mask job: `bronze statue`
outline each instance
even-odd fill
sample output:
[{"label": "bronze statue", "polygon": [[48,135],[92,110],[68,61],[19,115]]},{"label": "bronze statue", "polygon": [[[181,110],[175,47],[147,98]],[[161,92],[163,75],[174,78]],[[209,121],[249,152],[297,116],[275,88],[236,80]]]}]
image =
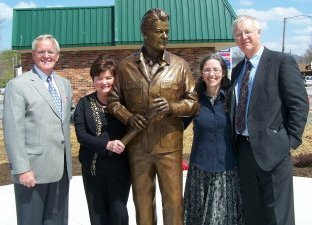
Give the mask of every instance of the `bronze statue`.
[{"label": "bronze statue", "polygon": [[181,117],[194,115],[198,110],[197,96],[194,90],[194,81],[187,62],[181,58],[166,51],[169,29],[169,15],[161,9],[150,9],[143,17],[141,23],[141,30],[144,40],[144,46],[135,53],[121,61],[116,81],[116,86],[108,96],[108,107],[110,112],[123,123],[128,125],[130,130],[137,130],[127,146],[130,162],[134,203],[136,208],[137,225],[157,225],[155,199],[155,179],[157,175],[160,190],[162,195],[163,215],[163,225],[183,225],[182,176],[182,170],[181,166],[183,142],[183,123]]}]

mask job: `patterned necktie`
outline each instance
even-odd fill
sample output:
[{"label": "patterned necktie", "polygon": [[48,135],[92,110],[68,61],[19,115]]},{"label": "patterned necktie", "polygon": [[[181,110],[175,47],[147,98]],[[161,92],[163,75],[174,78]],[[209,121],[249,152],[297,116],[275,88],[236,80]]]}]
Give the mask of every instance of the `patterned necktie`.
[{"label": "patterned necktie", "polygon": [[249,60],[247,60],[243,78],[241,84],[239,97],[238,104],[236,108],[235,119],[235,127],[237,132],[241,134],[242,134],[246,127],[246,119],[245,121],[246,115],[247,104],[248,94],[248,85],[250,74],[250,70],[251,72],[252,65]]},{"label": "patterned necktie", "polygon": [[49,75],[47,78],[48,86],[48,90],[52,97],[60,115],[61,115],[62,109],[61,99],[56,90],[52,82],[52,79]]}]

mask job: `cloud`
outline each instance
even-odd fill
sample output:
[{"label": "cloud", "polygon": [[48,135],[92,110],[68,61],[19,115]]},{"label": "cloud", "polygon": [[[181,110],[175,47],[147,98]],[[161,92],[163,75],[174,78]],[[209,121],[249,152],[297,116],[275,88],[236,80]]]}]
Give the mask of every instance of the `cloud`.
[{"label": "cloud", "polygon": [[292,7],[286,8],[279,7],[275,7],[267,10],[257,10],[252,8],[250,9],[239,9],[237,12],[238,15],[251,15],[258,19],[261,24],[265,30],[268,26],[268,23],[272,21],[283,21],[284,16],[285,17],[289,17],[304,14],[297,10],[298,9]]},{"label": "cloud", "polygon": [[[9,6],[4,3],[1,3],[0,1],[0,20],[11,20],[13,15],[13,9]],[[33,2],[24,2],[22,1],[13,8],[35,8],[38,6]]]},{"label": "cloud", "polygon": [[46,7],[50,8],[57,7],[64,7],[64,6],[59,4],[57,5],[47,5]]},{"label": "cloud", "polygon": [[280,42],[267,42],[263,44],[268,48],[272,50],[281,51],[281,49],[282,47]]},{"label": "cloud", "polygon": [[[286,35],[285,44],[285,52],[291,52],[298,55],[303,55],[306,50],[308,47],[312,42],[312,37],[311,35],[307,35],[303,34],[305,35],[294,35],[290,38],[289,39]],[[279,45],[281,49],[281,44],[280,42],[278,43],[270,43],[274,45],[272,46],[277,46]],[[279,50],[278,48],[277,50]]]},{"label": "cloud", "polygon": [[254,4],[254,2],[246,0],[243,0],[239,2],[240,4],[241,5],[246,6],[250,6]]},{"label": "cloud", "polygon": [[8,20],[12,19],[13,13],[13,12],[12,8],[7,5],[3,3],[0,3],[0,20]]},{"label": "cloud", "polygon": [[16,4],[15,8],[36,8],[37,6],[34,2],[30,1],[32,2],[25,2],[24,1],[20,2],[17,6]]}]

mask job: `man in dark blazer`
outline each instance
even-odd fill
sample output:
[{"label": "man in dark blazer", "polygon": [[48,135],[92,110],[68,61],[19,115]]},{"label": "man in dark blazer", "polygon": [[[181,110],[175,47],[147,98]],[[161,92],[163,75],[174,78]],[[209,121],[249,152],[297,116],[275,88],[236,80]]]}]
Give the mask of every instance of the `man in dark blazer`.
[{"label": "man in dark blazer", "polygon": [[294,210],[292,168],[290,149],[296,149],[301,143],[301,139],[307,119],[308,111],[307,95],[303,80],[295,60],[289,55],[269,50],[261,44],[260,36],[261,32],[261,27],[258,21],[250,16],[239,16],[233,23],[233,33],[237,46],[245,53],[245,58],[232,70],[232,85],[229,91],[229,111],[233,128],[233,136],[236,143],[239,155],[239,168],[243,200],[245,208],[246,225],[295,225]]},{"label": "man in dark blazer", "polygon": [[14,185],[17,215],[17,224],[30,225],[64,225],[68,223],[68,203],[69,181],[72,175],[72,169],[70,139],[70,115],[72,94],[69,81],[58,75],[52,70],[59,58],[59,54],[60,50],[58,42],[50,35],[41,35],[34,40],[32,44],[32,52],[35,65],[31,70],[9,81],[7,85],[4,100],[3,126],[4,130],[4,141],[11,169],[12,178]]}]

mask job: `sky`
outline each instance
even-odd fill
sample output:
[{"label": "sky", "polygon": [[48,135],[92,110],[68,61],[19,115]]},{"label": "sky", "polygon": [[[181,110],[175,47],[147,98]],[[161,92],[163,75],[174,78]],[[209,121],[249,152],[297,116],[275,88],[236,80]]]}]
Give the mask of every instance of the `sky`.
[{"label": "sky", "polygon": [[[262,26],[262,41],[265,46],[273,50],[282,51],[283,30],[284,18],[286,18],[285,35],[285,52],[291,52],[292,54],[303,55],[308,47],[308,46],[312,44],[312,0],[232,0],[228,0],[237,15],[245,14],[254,16],[259,20]],[[0,21],[5,21],[0,24],[0,51],[6,49],[11,49],[12,27],[12,16],[13,8],[21,8],[52,7],[92,6],[113,5],[115,0],[77,0],[73,1],[59,0],[34,0],[30,1],[10,0],[0,0]]]}]

